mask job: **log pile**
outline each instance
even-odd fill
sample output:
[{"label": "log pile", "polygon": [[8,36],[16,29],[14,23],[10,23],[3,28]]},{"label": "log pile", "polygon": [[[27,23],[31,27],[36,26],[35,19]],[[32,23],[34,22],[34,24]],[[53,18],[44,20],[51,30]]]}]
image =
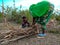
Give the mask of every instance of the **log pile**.
[{"label": "log pile", "polygon": [[7,32],[3,32],[5,33],[1,35],[3,35],[3,37],[0,41],[1,44],[4,45],[10,42],[16,41],[22,38],[28,37],[34,35],[38,34],[38,32],[36,26],[37,25],[33,25],[29,27],[23,28],[19,28],[19,26],[17,27],[14,26],[9,23],[6,23],[8,24],[4,26],[8,28]]},{"label": "log pile", "polygon": [[9,32],[7,32],[5,37],[3,38],[5,39],[9,39],[20,36],[28,35],[37,34],[37,30],[35,26],[34,26],[23,28],[18,29],[20,28],[16,28],[10,25],[6,26],[10,29],[8,30],[12,30]]}]

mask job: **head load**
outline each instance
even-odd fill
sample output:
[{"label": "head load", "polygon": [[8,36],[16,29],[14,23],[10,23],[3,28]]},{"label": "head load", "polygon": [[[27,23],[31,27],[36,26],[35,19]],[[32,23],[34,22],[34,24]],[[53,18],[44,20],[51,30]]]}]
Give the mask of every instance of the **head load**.
[{"label": "head load", "polygon": [[30,12],[33,17],[39,17],[44,16],[47,12],[48,14],[49,9],[50,11],[52,7],[52,11],[54,9],[54,5],[53,5],[49,2],[45,1],[41,1],[43,2],[40,2],[36,4],[32,4],[29,9]]}]

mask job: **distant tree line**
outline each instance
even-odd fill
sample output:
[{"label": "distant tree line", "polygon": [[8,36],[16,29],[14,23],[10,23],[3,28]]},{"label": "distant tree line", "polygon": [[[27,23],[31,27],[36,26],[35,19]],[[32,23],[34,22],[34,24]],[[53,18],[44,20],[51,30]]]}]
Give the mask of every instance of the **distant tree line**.
[{"label": "distant tree line", "polygon": [[[4,10],[4,16],[6,17],[7,21],[18,23],[22,24],[21,23],[22,21],[22,16],[26,16],[28,21],[31,22],[32,22],[32,17],[30,13],[29,14],[29,10],[21,10],[17,8],[13,9],[12,7],[7,6]],[[53,13],[51,19],[55,19],[54,18],[58,21],[60,21],[60,13],[56,13],[59,11],[57,11]],[[0,21],[1,23],[3,19],[2,16],[2,12],[0,12]]]},{"label": "distant tree line", "polygon": [[[17,8],[13,9],[12,7],[7,6],[4,10],[4,15],[7,20],[8,21],[17,23],[21,23],[22,19],[22,16],[26,16],[27,17],[27,21],[28,19],[30,23],[32,21],[32,17],[29,12],[29,10],[20,10]],[[0,23],[3,19],[2,16],[3,18],[2,13],[2,12],[0,12]]]}]

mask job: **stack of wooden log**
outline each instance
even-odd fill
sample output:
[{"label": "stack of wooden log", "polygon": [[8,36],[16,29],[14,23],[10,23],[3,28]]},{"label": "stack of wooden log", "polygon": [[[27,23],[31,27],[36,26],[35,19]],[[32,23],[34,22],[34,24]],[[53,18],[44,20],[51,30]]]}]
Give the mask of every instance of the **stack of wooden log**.
[{"label": "stack of wooden log", "polygon": [[19,36],[29,35],[36,34],[37,34],[37,31],[36,26],[34,26],[23,28],[18,29],[20,28],[16,28],[10,25],[7,25],[8,28],[10,28],[8,29],[12,31],[8,32],[7,32],[5,37],[3,38],[7,39],[5,38],[9,39]]}]

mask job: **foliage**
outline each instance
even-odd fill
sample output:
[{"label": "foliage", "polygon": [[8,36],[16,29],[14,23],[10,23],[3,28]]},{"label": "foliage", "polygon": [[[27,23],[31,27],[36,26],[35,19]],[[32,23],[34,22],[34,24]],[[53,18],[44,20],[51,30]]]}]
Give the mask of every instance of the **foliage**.
[{"label": "foliage", "polygon": [[56,14],[58,12],[56,12],[52,14],[51,19],[57,19],[55,20],[60,21],[60,15]]},{"label": "foliage", "polygon": [[2,16],[3,18],[1,11],[0,14],[0,21],[1,23],[3,19]]},{"label": "foliage", "polygon": [[25,14],[29,22],[32,22],[32,17],[30,13],[29,14],[29,10],[25,10]]},{"label": "foliage", "polygon": [[60,21],[60,15],[58,15],[57,17],[56,15],[56,20],[59,21]]},{"label": "foliage", "polygon": [[0,18],[2,18],[2,13],[0,11]]},{"label": "foliage", "polygon": [[[13,9],[12,7],[7,6],[4,11],[4,15],[6,16],[7,21],[12,21],[18,23],[20,23],[21,25],[22,20],[22,16],[26,16],[28,21],[31,23],[32,21],[32,17],[29,11],[30,10],[22,10],[17,8]],[[58,21],[60,21],[60,15],[55,14],[58,12],[56,12],[52,14],[51,19],[55,19],[54,18]],[[0,19],[3,19],[2,18],[2,13],[0,11]],[[2,20],[0,20],[0,21],[1,21]]]},{"label": "foliage", "polygon": [[50,30],[48,31],[49,33],[60,34],[60,31],[54,30]]}]

